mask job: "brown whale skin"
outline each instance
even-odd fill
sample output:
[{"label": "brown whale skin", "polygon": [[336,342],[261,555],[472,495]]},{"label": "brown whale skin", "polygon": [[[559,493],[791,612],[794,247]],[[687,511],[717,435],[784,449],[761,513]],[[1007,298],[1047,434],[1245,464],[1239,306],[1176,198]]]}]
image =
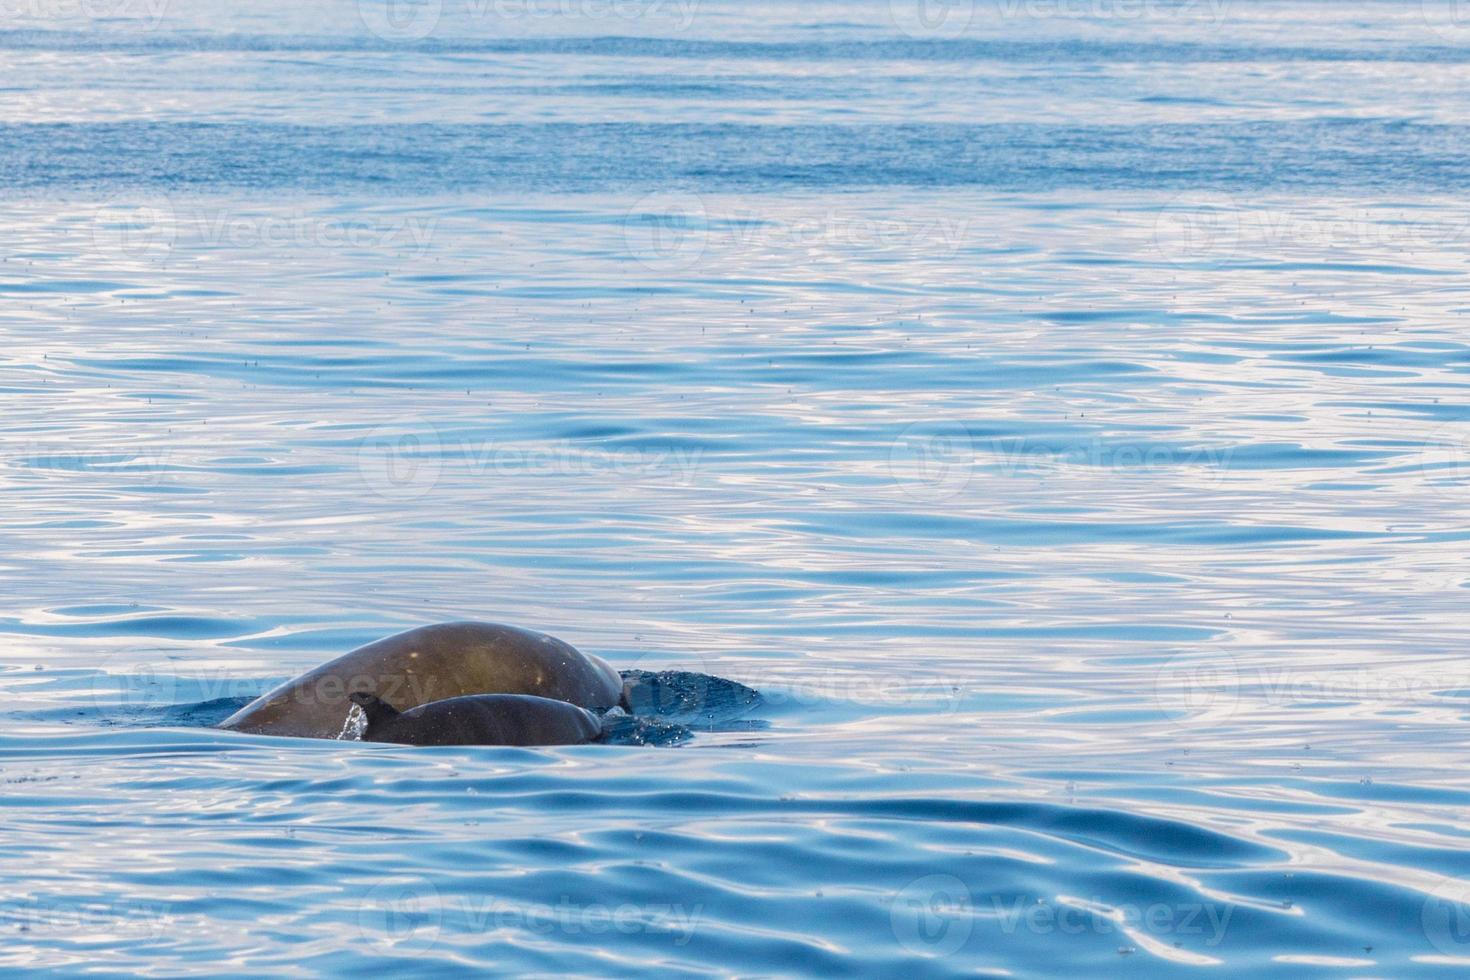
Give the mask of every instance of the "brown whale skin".
[{"label": "brown whale skin", "polygon": [[243,733],[333,739],[341,734],[354,692],[371,693],[404,712],[424,704],[468,695],[491,694],[520,694],[563,701],[584,709],[603,710],[620,704],[624,684],[615,670],[602,659],[582,653],[563,641],[544,634],[505,625],[476,622],[454,622],[416,628],[360,647],[278,686],[226,719],[219,727]]},{"label": "brown whale skin", "polygon": [[423,746],[493,745],[508,746],[541,746],[582,744],[596,740],[601,733],[601,721],[589,711],[567,702],[533,696],[500,694],[462,696],[428,703],[401,713],[371,694],[354,694],[353,701],[363,707],[369,721],[361,741]]}]

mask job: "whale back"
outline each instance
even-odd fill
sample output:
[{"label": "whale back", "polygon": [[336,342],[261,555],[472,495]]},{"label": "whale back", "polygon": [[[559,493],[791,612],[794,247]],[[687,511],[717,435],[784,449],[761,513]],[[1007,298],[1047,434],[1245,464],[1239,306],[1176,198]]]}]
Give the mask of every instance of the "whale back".
[{"label": "whale back", "polygon": [[220,727],[245,733],[335,739],[341,731],[355,691],[374,694],[405,713],[423,704],[469,695],[490,694],[528,695],[567,702],[585,709],[602,710],[619,704],[623,680],[605,661],[582,653],[563,641],[544,634],[505,625],[474,622],[455,622],[416,628],[360,647],[274,688],[221,723]]},{"label": "whale back", "polygon": [[602,732],[599,718],[586,710],[568,702],[527,695],[491,694],[457,697],[433,702],[389,716],[370,724],[362,736],[363,741],[425,746],[483,745],[540,746],[581,744],[595,740]]}]

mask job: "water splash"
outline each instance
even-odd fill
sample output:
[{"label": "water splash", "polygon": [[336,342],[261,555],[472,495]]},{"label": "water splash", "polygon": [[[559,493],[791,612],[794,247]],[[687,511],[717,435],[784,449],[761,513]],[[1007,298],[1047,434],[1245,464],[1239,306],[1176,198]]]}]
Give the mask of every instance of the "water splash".
[{"label": "water splash", "polygon": [[341,732],[336,736],[337,740],[354,741],[362,741],[368,725],[368,721],[365,713],[359,705],[353,704],[347,712]]}]

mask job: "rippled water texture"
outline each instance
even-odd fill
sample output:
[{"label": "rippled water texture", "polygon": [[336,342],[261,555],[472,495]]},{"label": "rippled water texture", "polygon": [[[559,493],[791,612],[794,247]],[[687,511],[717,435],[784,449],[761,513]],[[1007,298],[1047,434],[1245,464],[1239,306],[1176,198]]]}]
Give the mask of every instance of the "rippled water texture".
[{"label": "rippled water texture", "polygon": [[[1470,968],[1467,592],[1470,474],[1466,269],[1470,24],[1453,4],[981,1],[971,4],[644,2],[197,3],[0,3],[0,818],[0,969],[181,973],[676,975],[1457,977]],[[242,737],[206,726],[278,680],[399,628],[462,617],[547,630],[625,670],[679,669],[730,677],[763,691],[763,707],[667,744],[524,749],[430,749]]]}]

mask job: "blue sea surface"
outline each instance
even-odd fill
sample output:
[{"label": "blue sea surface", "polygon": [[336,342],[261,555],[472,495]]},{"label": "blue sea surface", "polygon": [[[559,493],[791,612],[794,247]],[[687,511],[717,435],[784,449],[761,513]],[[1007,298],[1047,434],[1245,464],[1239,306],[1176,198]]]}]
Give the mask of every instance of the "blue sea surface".
[{"label": "blue sea surface", "polygon": [[[90,974],[1029,977],[1464,977],[1470,969],[1470,281],[1470,21],[1462,3],[1290,0],[364,0],[14,0],[0,10],[0,973]],[[764,696],[740,717],[684,716],[693,736],[673,744],[434,749],[234,735],[208,726],[276,682],[365,642],[419,624],[473,617],[547,631],[626,670],[682,670],[737,680]]]}]

